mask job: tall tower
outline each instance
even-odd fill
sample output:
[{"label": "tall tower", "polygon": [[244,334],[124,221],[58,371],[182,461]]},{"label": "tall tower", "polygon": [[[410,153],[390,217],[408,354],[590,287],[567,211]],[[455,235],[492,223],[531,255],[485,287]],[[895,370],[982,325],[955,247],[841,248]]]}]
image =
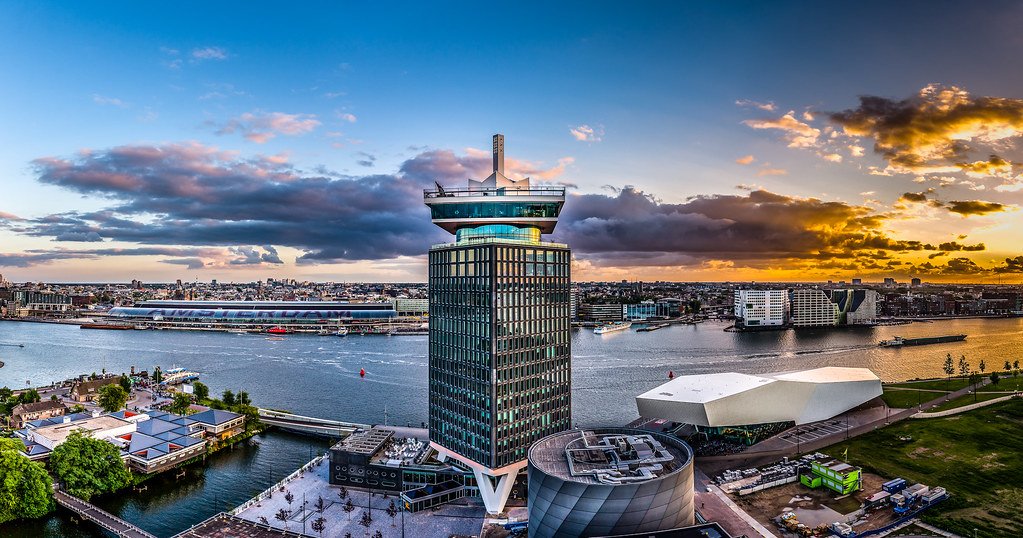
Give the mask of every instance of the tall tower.
[{"label": "tall tower", "polygon": [[469,179],[466,188],[439,188],[423,192],[434,223],[456,236],[453,243],[434,245],[429,252],[429,429],[432,446],[444,457],[453,457],[472,468],[487,510],[494,515],[502,512],[517,474],[526,466],[527,452],[532,443],[548,435],[571,428],[570,327],[570,251],[567,245],[541,241],[541,234],[552,233],[565,200],[563,188],[531,187],[528,178],[516,182],[505,177],[503,169],[503,135],[493,137],[493,174],[481,181]]}]

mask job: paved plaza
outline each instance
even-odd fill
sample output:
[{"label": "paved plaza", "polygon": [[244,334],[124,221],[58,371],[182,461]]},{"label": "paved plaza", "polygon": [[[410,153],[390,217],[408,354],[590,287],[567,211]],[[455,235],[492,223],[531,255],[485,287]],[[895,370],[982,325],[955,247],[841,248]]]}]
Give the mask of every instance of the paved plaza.
[{"label": "paved plaza", "polygon": [[[439,507],[412,514],[397,514],[393,519],[385,512],[392,501],[400,508],[398,496],[375,493],[371,498],[369,492],[348,488],[348,494],[356,508],[348,514],[342,508],[347,503],[339,498],[339,487],[329,485],[328,474],[329,463],[325,461],[300,477],[273,492],[273,497],[251,506],[237,515],[243,519],[316,537],[337,538],[373,536],[378,530],[384,537],[419,536],[442,537],[479,535],[486,514],[482,504],[465,499]],[[321,516],[325,521],[325,528],[321,534],[312,530],[312,523]],[[291,511],[286,524],[275,517],[282,509]],[[371,514],[372,520],[368,528],[360,524],[363,513]],[[321,513],[315,508],[321,497],[325,506]],[[289,493],[293,496],[292,502],[288,503],[285,496]]]}]

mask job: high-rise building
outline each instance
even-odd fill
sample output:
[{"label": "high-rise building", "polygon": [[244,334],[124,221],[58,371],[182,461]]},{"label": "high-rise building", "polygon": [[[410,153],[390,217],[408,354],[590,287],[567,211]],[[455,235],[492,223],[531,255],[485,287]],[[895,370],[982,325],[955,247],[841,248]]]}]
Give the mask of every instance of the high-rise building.
[{"label": "high-rise building", "polygon": [[782,328],[787,326],[789,310],[789,296],[787,290],[782,289],[778,290],[735,290],[734,301],[734,312],[737,327],[754,329],[761,328]]},{"label": "high-rise building", "polygon": [[911,286],[914,287],[920,287],[921,285],[921,279],[915,277],[911,279]]},{"label": "high-rise building", "polygon": [[429,252],[429,431],[432,445],[443,458],[455,458],[472,469],[488,513],[502,513],[517,474],[526,467],[527,451],[533,442],[571,427],[570,328],[570,251],[567,245],[541,241],[541,235],[552,233],[565,200],[563,188],[531,186],[528,178],[514,181],[504,175],[503,135],[493,136],[493,174],[481,181],[470,179],[466,188],[438,188],[423,192],[434,223],[456,236],[453,243],[434,245]]}]

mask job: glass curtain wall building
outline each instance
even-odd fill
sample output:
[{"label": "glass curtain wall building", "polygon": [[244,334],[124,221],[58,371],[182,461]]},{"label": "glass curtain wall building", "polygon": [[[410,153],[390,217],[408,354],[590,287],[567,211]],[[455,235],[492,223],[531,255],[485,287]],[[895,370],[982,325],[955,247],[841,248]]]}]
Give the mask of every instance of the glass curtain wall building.
[{"label": "glass curtain wall building", "polygon": [[503,136],[494,135],[494,174],[482,181],[469,180],[468,188],[457,190],[440,188],[425,192],[425,202],[431,209],[433,222],[457,236],[454,243],[435,245],[429,253],[430,325],[429,352],[429,426],[431,443],[442,456],[455,458],[473,468],[488,513],[501,513],[516,476],[526,465],[527,452],[532,443],[548,435],[571,428],[570,331],[570,251],[567,245],[541,241],[541,234],[552,232],[564,200],[564,188],[531,188],[528,179],[513,182],[503,175]]}]

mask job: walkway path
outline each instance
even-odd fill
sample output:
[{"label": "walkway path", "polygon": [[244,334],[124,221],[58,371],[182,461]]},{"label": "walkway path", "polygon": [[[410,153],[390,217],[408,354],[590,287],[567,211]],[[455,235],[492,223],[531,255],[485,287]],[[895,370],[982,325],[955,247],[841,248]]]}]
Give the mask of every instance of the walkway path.
[{"label": "walkway path", "polygon": [[85,501],[59,490],[55,484],[54,494],[57,504],[72,511],[81,517],[88,520],[113,533],[118,537],[129,538],[155,538],[155,536]]},{"label": "walkway path", "polygon": [[941,411],[931,412],[920,412],[915,414],[910,418],[919,419],[937,418],[950,416],[980,408],[1006,401],[1014,397],[1014,395],[1001,397]]}]

